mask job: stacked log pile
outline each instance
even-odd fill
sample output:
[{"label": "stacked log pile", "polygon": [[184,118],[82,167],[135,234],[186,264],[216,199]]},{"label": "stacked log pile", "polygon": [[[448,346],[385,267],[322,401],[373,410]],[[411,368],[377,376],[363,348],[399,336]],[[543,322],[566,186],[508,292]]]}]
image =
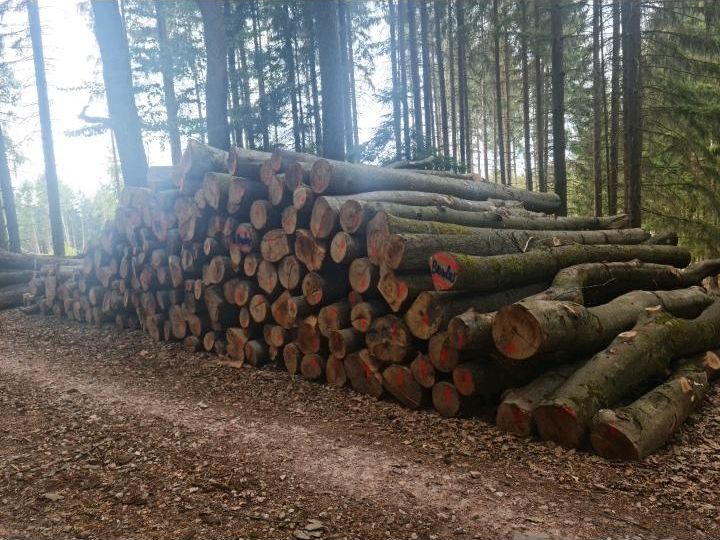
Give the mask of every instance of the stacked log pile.
[{"label": "stacked log pile", "polygon": [[720,261],[706,261],[689,266],[690,256],[670,234],[654,237],[641,229],[629,229],[627,217],[556,217],[557,196],[483,182],[470,175],[350,164],[282,150],[270,153],[236,148],[227,153],[191,140],[177,169],[151,168],[148,188],[125,188],[115,220],[106,226],[79,266],[47,265],[31,281],[36,306],[43,312],[97,324],[111,320],[120,328],[141,328],[158,340],[180,341],[191,351],[213,351],[240,365],[271,366],[314,380],[378,397],[389,395],[410,408],[433,406],[443,416],[473,415],[483,407],[497,407],[497,427],[526,437],[535,434],[571,447],[591,444],[602,456],[640,459],[661,446],[699,402],[720,365],[714,350],[720,348],[720,308],[715,300]]}]

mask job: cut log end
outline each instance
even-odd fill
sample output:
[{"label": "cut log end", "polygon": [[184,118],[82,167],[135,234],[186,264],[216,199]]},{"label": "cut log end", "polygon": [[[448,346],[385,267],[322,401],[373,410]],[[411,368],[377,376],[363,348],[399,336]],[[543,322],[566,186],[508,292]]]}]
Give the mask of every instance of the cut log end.
[{"label": "cut log end", "polygon": [[506,357],[516,360],[524,360],[532,357],[540,352],[544,340],[541,326],[530,310],[521,304],[514,304],[505,307],[498,311],[492,326],[492,333],[494,342],[499,351]]},{"label": "cut log end", "polygon": [[616,416],[614,410],[604,409],[598,412],[591,435],[591,444],[598,455],[607,459],[616,460],[641,460],[640,450],[627,434],[622,429],[619,424],[615,423]]},{"label": "cut log end", "polygon": [[461,397],[456,388],[453,384],[445,381],[441,381],[434,385],[432,389],[432,399],[433,405],[440,415],[450,418],[459,416],[461,409]]},{"label": "cut log end", "polygon": [[496,415],[496,426],[502,431],[514,434],[520,437],[527,438],[531,436],[533,423],[532,421],[533,415],[531,411],[515,402],[511,403],[502,402],[498,407]]},{"label": "cut log end", "polygon": [[550,440],[555,442],[566,448],[576,448],[580,446],[584,439],[586,432],[583,426],[579,423],[577,415],[571,407],[557,403],[544,403],[534,410],[534,414],[539,434],[545,440]]},{"label": "cut log end", "polygon": [[425,393],[420,385],[415,379],[409,367],[398,365],[393,365],[386,368],[383,372],[383,386],[401,403],[411,409],[417,409],[421,407]]},{"label": "cut log end", "polygon": [[327,190],[330,184],[332,176],[332,166],[326,159],[319,159],[312,166],[310,174],[310,183],[313,190],[316,194],[322,194]]},{"label": "cut log end", "polygon": [[344,359],[332,355],[327,359],[326,370],[326,381],[332,386],[339,388],[345,386],[348,380],[344,364]]},{"label": "cut log end", "polygon": [[300,370],[303,377],[309,380],[321,380],[325,374],[327,361],[324,356],[314,353],[304,355],[301,361]]}]

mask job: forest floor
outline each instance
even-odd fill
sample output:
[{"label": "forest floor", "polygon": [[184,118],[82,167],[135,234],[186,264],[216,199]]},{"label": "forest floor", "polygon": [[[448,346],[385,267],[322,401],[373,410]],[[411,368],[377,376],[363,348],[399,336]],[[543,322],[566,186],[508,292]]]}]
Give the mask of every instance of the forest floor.
[{"label": "forest floor", "polygon": [[442,419],[430,411],[412,412],[392,403],[301,380],[283,372],[222,366],[211,355],[187,353],[180,346],[156,343],[140,332],[124,332],[8,311],[0,315],[0,537],[49,538],[356,538],[593,538],[720,537],[720,392],[715,387],[700,414],[693,416],[668,447],[642,464],[612,463],[586,453],[564,450],[547,443],[521,441],[478,419]]}]

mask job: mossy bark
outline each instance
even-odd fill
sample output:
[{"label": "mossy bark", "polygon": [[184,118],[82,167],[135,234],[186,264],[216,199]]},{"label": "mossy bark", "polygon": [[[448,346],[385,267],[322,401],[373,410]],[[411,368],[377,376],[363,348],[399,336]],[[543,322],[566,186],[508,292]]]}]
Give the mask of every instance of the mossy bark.
[{"label": "mossy bark", "polygon": [[[675,431],[679,429],[691,412],[699,406],[709,388],[709,381],[717,376],[720,361],[715,353],[709,352],[696,358],[692,358],[680,363],[667,382],[658,386],[627,406],[617,409],[602,409],[594,416],[591,434],[591,442],[596,452],[603,457],[611,459],[641,460],[663,446]],[[707,363],[709,357],[711,364]]]},{"label": "mossy bark", "polygon": [[592,353],[602,349],[620,333],[633,327],[646,308],[661,306],[670,313],[682,317],[696,317],[715,300],[700,287],[670,291],[633,291],[600,306],[588,308],[576,303],[539,300],[530,300],[507,306],[499,310],[493,322],[493,337],[496,347],[506,357],[517,360],[525,360],[540,354],[558,351]]},{"label": "mossy bark", "polygon": [[665,375],[673,360],[720,347],[720,300],[711,304],[696,320],[681,319],[656,310],[636,324],[632,331],[622,333],[603,351],[595,355],[544,401],[536,410],[535,415],[539,433],[545,439],[553,440],[566,447],[577,447],[585,442],[592,419],[599,410],[611,407],[624,397],[634,388],[651,377]]},{"label": "mossy bark", "polygon": [[563,268],[589,262],[617,262],[638,259],[642,261],[684,267],[690,262],[690,254],[687,249],[671,246],[625,245],[571,245],[545,249],[537,249],[522,253],[484,257],[480,257],[448,252],[437,252],[430,257],[430,269],[436,290],[492,291],[510,288],[533,282],[549,281]]}]

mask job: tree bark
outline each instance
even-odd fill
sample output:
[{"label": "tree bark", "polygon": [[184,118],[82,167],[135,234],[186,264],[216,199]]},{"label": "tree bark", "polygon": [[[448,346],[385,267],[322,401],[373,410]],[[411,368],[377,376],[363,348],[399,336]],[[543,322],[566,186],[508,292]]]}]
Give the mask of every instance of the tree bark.
[{"label": "tree bark", "polygon": [[422,63],[423,91],[423,103],[425,138],[425,143],[427,150],[433,147],[433,109],[432,86],[432,80],[430,58],[430,47],[428,39],[430,35],[428,8],[428,2],[422,0],[419,4],[420,14],[420,32]]},{"label": "tree bark", "polygon": [[527,252],[531,248],[553,247],[561,243],[587,245],[631,245],[640,244],[647,234],[641,229],[627,229],[616,231],[555,231],[483,229],[429,221],[414,221],[388,216],[388,225],[390,230],[401,231],[385,237],[368,228],[368,254],[373,260],[373,254],[381,252],[377,259],[386,267],[393,270],[408,271],[427,269],[428,259],[427,254],[445,250],[471,256],[488,256]]},{"label": "tree bark", "polygon": [[593,0],[592,20],[593,51],[593,166],[594,202],[594,216],[602,216],[602,147],[601,133],[602,121],[602,98],[603,76],[600,58],[600,52],[601,44],[600,40],[601,0]]},{"label": "tree bark", "polygon": [[424,157],[426,152],[423,128],[422,104],[419,63],[416,11],[417,9],[415,0],[405,0],[406,14],[408,25],[408,45],[409,51],[413,102],[413,130],[415,145],[414,159]]},{"label": "tree bark", "polygon": [[318,43],[322,92],[323,156],[330,159],[343,160],[345,156],[343,133],[344,133],[341,54],[338,27],[338,5],[337,0],[330,0],[323,2],[315,2],[315,14],[316,24],[322,29],[318,34]]},{"label": "tree bark", "polygon": [[300,122],[298,114],[298,103],[297,96],[295,92],[296,74],[296,69],[295,60],[292,42],[293,22],[291,21],[289,4],[284,4],[284,14],[286,25],[283,33],[284,47],[283,51],[284,57],[284,61],[287,72],[287,76],[288,92],[291,98],[291,107],[293,134],[294,148],[296,152],[300,152],[302,147],[301,143]]},{"label": "tree bark", "polygon": [[446,160],[450,158],[449,142],[447,100],[446,93],[445,66],[444,55],[442,50],[443,40],[441,23],[443,12],[441,8],[439,0],[434,0],[434,20],[435,42],[435,49],[438,77],[439,95],[442,139],[443,147],[443,155]]},{"label": "tree bark", "polygon": [[0,124],[0,191],[4,214],[6,219],[5,224],[7,228],[9,242],[8,247],[11,252],[20,253],[21,249],[21,243],[13,190],[12,181],[8,164],[4,133]]},{"label": "tree bark", "polygon": [[551,55],[552,94],[553,140],[553,159],[555,192],[560,198],[560,205],[558,209],[558,214],[567,216],[567,191],[566,166],[565,107],[564,103],[565,97],[564,83],[565,79],[564,62],[563,9],[563,0],[551,0],[551,36],[552,40]]},{"label": "tree bark", "polygon": [[510,389],[504,392],[501,403],[498,407],[496,415],[496,426],[502,431],[508,432],[520,437],[529,438],[534,434],[536,429],[533,412],[540,402],[546,398],[562,384],[566,381],[571,374],[578,368],[580,364],[567,364],[557,368],[547,371],[523,387]]},{"label": "tree bark", "polygon": [[389,0],[388,3],[389,14],[388,23],[390,31],[390,52],[392,76],[392,92],[393,114],[393,130],[395,145],[395,160],[401,160],[403,155],[402,150],[401,112],[401,104],[399,95],[400,89],[400,78],[398,62],[397,40],[396,36],[397,24],[398,19],[394,0]]},{"label": "tree bark", "polygon": [[621,47],[620,24],[620,8],[621,0],[613,0],[612,7],[613,25],[611,71],[610,148],[610,164],[608,174],[608,214],[614,214],[617,210],[617,204],[619,160],[619,134],[620,112],[620,51]]},{"label": "tree bark", "polygon": [[412,158],[408,96],[407,71],[407,62],[406,58],[407,48],[406,43],[405,24],[407,12],[405,2],[408,0],[398,0],[398,39],[400,88],[399,91],[401,96],[402,116],[402,121],[404,145],[404,155],[407,160]]},{"label": "tree bark", "polygon": [[518,254],[500,255],[492,257],[476,257],[444,252],[435,253],[430,259],[430,264],[435,290],[462,290],[485,291],[500,290],[533,282],[551,280],[559,270],[566,267],[589,262],[617,262],[638,259],[642,261],[684,267],[690,262],[690,255],[687,250],[673,246],[621,245],[571,245],[544,250],[540,249]]},{"label": "tree bark", "polygon": [[495,100],[497,139],[496,140],[496,147],[498,150],[500,171],[500,184],[506,184],[506,172],[502,112],[502,97],[500,67],[500,25],[498,13],[498,0],[493,0],[492,8],[493,24],[494,50]]},{"label": "tree bark", "polygon": [[492,312],[502,307],[527,297],[542,289],[545,284],[537,284],[496,293],[475,295],[462,292],[450,292],[426,291],[419,294],[404,316],[404,320],[413,335],[418,338],[427,340],[443,328],[447,328],[449,322],[454,316],[473,308],[485,312]]},{"label": "tree bark", "polygon": [[254,65],[257,78],[258,94],[258,104],[260,112],[260,127],[263,149],[268,150],[270,146],[269,131],[268,109],[265,88],[265,53],[262,49],[262,44],[260,32],[260,24],[258,11],[260,8],[257,0],[252,0],[251,6],[253,35],[254,55]]},{"label": "tree bark", "polygon": [[668,381],[660,385],[625,407],[617,409],[601,409],[595,416],[592,427],[591,440],[594,450],[601,456],[608,459],[642,460],[664,445],[670,437],[683,423],[690,414],[701,404],[706,393],[709,389],[711,379],[716,377],[720,368],[720,360],[716,353],[710,351],[698,357],[681,362]]},{"label": "tree bark", "polygon": [[381,186],[383,191],[392,190],[418,191],[445,194],[472,200],[485,200],[489,199],[514,200],[522,202],[527,210],[553,212],[558,208],[559,199],[555,194],[531,192],[507,186],[502,186],[487,182],[476,182],[399,169],[386,169],[365,165],[351,164],[321,159],[314,163],[311,173],[311,185],[317,194],[338,195],[354,194],[376,190]]},{"label": "tree bark", "polygon": [[225,31],[222,4],[217,1],[201,1],[197,2],[202,16],[204,38],[207,60],[206,89],[206,114],[208,141],[210,145],[227,151],[230,146],[227,107],[227,92],[228,86],[227,63],[227,50],[225,40]]},{"label": "tree bark", "polygon": [[524,143],[525,173],[525,182],[527,190],[532,191],[533,187],[532,168],[530,126],[530,108],[528,60],[528,25],[527,0],[521,0],[520,4],[521,16],[521,27],[520,31],[521,53],[522,85],[523,101],[523,121]]},{"label": "tree bark", "polygon": [[[536,39],[534,54],[535,82],[535,129],[536,133],[535,146],[535,151],[537,163],[538,189],[542,192],[547,191],[547,181],[545,175],[545,165],[543,160],[544,154],[544,110],[543,106],[544,90],[542,60],[539,51],[539,46]],[[534,23],[536,28],[540,28],[540,2],[536,1],[534,4]],[[613,215],[614,211],[609,213]]]},{"label": "tree bark", "polygon": [[[45,178],[47,189],[49,216],[54,255],[62,257],[65,253],[65,245],[57,174],[54,150],[47,84],[45,70],[45,64],[38,4],[37,0],[28,0],[27,9],[32,45],[38,103],[45,168]],[[138,185],[144,184],[144,177],[139,181]],[[142,172],[144,176],[147,168],[147,164]],[[127,43],[124,48],[127,52]]]},{"label": "tree bark", "polygon": [[157,0],[155,2],[155,14],[157,29],[159,54],[160,54],[162,78],[163,80],[163,95],[166,111],[168,132],[171,154],[171,158],[173,165],[178,164],[182,155],[182,151],[178,121],[178,106],[175,94],[173,60],[169,48],[167,23],[164,2]]},{"label": "tree bark", "polygon": [[624,71],[623,84],[625,143],[624,178],[627,194],[626,198],[627,210],[632,226],[641,226],[642,119],[641,106],[641,5],[639,0],[629,0],[622,3],[623,27],[623,61]]},{"label": "tree bark", "polygon": [[658,305],[676,316],[697,317],[714,299],[700,288],[669,291],[633,291],[600,306],[587,308],[573,302],[538,300],[529,300],[506,306],[499,310],[493,322],[493,340],[499,351],[508,358],[515,360],[527,360],[540,354],[560,351],[593,353],[603,348],[620,333],[631,328],[646,309]]},{"label": "tree bark", "polygon": [[658,309],[652,311],[635,325],[632,331],[622,333],[614,339],[607,349],[595,355],[544,401],[535,411],[538,430],[543,439],[552,440],[566,447],[576,448],[586,440],[592,419],[599,410],[613,406],[639,384],[650,378],[665,375],[672,360],[720,347],[720,302],[715,301],[697,318],[691,320],[676,318]]},{"label": "tree bark", "polygon": [[459,165],[467,170],[471,170],[470,157],[467,153],[469,133],[467,131],[468,124],[467,119],[468,114],[467,107],[467,77],[466,68],[467,64],[466,53],[466,32],[464,15],[465,11],[464,0],[457,0],[455,4],[457,25],[456,39],[457,45],[458,98],[459,102],[458,112],[459,114],[459,129],[460,161]]}]

